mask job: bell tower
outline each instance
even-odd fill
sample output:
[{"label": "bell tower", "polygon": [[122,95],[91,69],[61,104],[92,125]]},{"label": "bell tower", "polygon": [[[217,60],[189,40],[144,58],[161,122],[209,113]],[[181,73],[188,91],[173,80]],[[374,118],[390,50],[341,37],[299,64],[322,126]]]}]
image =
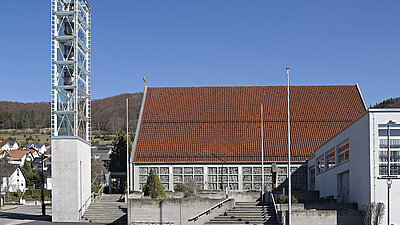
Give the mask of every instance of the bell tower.
[{"label": "bell tower", "polygon": [[90,203],[90,175],[91,107],[90,103],[91,89],[91,6],[88,0],[51,0],[51,85],[51,123],[52,145],[52,179],[53,187],[52,196],[53,214],[52,218],[53,222],[78,222]]}]

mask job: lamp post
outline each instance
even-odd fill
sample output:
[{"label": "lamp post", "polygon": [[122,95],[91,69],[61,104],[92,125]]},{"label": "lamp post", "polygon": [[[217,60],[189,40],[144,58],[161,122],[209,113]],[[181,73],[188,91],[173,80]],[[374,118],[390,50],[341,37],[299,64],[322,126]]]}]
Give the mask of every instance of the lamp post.
[{"label": "lamp post", "polygon": [[42,182],[41,191],[41,197],[42,211],[42,215],[45,216],[46,214],[45,202],[44,197],[44,161],[48,158],[46,158],[43,153],[42,156],[42,163],[41,161],[42,167],[42,174],[41,178]]},{"label": "lamp post", "polygon": [[390,125],[394,125],[397,122],[390,120],[387,123],[387,163],[388,169],[387,190],[387,224],[390,225],[390,190],[392,182],[390,175]]}]

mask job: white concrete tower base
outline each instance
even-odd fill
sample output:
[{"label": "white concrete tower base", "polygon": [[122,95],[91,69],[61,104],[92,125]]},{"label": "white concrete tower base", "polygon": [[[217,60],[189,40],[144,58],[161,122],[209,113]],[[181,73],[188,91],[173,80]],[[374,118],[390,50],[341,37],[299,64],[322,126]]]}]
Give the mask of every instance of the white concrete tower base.
[{"label": "white concrete tower base", "polygon": [[80,221],[81,217],[86,210],[90,203],[91,187],[91,147],[89,143],[78,137],[52,137],[52,148],[52,222],[76,222]]}]

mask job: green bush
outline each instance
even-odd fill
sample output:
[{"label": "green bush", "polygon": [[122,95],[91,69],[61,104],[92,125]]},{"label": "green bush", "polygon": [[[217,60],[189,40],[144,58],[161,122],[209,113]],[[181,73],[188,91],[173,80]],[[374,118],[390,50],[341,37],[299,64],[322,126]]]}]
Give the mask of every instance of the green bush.
[{"label": "green bush", "polygon": [[183,183],[179,183],[175,185],[174,190],[176,192],[184,192],[185,191],[185,187]]},{"label": "green bush", "polygon": [[91,191],[96,193],[100,190],[101,186],[102,185],[94,185],[91,187]]},{"label": "green bush", "polygon": [[[27,190],[26,190],[22,197],[25,199],[40,199],[41,195],[41,189],[29,189]],[[44,193],[45,199],[51,199],[51,194],[52,196],[51,190],[44,189]]]},{"label": "green bush", "polygon": [[[278,203],[288,203],[289,201],[289,196],[285,195],[279,195],[278,198]],[[296,196],[294,195],[292,195],[292,197],[291,202],[294,203],[298,203],[298,200]]]},{"label": "green bush", "polygon": [[166,194],[163,188],[159,178],[157,174],[154,174],[154,173],[151,169],[150,172],[148,176],[147,182],[143,188],[143,191],[145,196],[149,196],[152,198],[166,197]]}]

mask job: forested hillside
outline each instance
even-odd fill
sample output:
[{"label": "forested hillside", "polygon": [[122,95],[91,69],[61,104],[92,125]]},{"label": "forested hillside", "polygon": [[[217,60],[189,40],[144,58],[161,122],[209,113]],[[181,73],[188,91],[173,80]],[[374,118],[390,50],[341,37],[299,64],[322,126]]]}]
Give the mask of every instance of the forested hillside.
[{"label": "forested hillside", "polygon": [[[93,133],[114,133],[122,129],[126,129],[125,125],[126,121],[126,98],[129,97],[129,118],[130,130],[134,131],[138,117],[143,93],[136,93],[132,94],[123,94],[103,99],[92,100],[92,125]],[[0,129],[22,129],[49,128],[51,123],[50,114],[50,103],[43,102],[35,103],[28,103],[14,102],[0,101]]]},{"label": "forested hillside", "polygon": [[400,108],[400,97],[396,98],[391,98],[383,101],[374,105],[372,108]]},{"label": "forested hillside", "polygon": [[[136,93],[132,94],[123,94],[102,99],[97,99],[92,101],[92,129],[94,134],[114,134],[122,129],[126,129],[125,125],[126,121],[126,98],[129,97],[129,124],[131,132],[135,130],[137,121],[139,114],[143,93]],[[22,129],[49,128],[51,123],[50,116],[50,103],[43,102],[35,103],[27,103],[0,101],[0,129]],[[374,105],[372,108],[400,108],[400,97],[398,98],[390,98]]]}]

